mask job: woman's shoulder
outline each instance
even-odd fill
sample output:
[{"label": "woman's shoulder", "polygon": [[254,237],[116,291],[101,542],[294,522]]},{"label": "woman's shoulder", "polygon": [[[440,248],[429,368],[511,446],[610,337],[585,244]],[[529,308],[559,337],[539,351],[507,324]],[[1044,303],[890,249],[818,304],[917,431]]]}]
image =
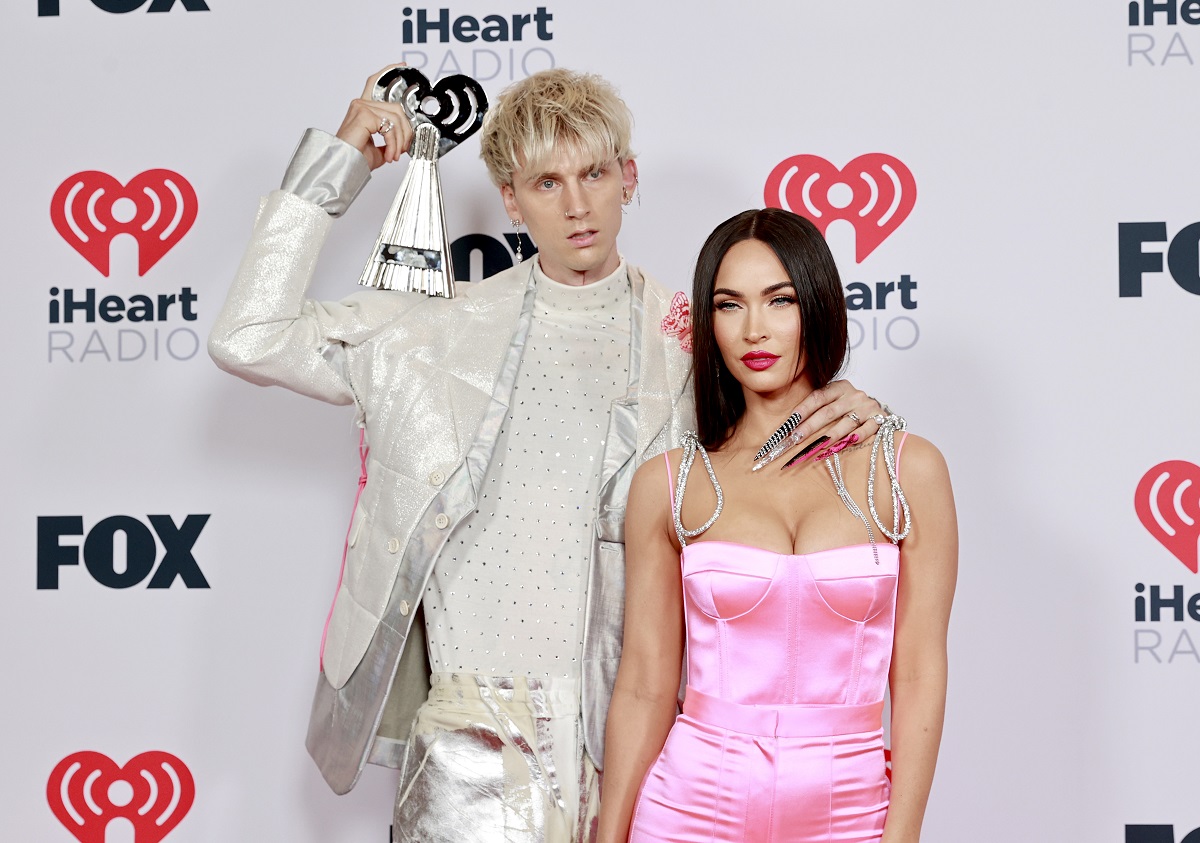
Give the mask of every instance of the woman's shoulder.
[{"label": "woman's shoulder", "polygon": [[896,436],[897,460],[897,469],[902,482],[918,484],[948,480],[949,475],[947,463],[941,451],[929,440],[921,436],[905,432]]},{"label": "woman's shoulder", "polygon": [[644,461],[637,469],[634,475],[633,482],[637,484],[657,483],[662,484],[668,481],[668,466],[666,460],[669,460],[672,479],[680,463],[682,448],[674,448],[665,452],[666,461],[664,458],[664,453],[660,453]]}]

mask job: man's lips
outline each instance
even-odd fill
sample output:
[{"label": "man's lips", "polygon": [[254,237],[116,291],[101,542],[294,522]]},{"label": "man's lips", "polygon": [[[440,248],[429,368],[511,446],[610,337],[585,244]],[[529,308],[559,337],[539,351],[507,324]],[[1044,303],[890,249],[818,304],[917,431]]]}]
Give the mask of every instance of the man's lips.
[{"label": "man's lips", "polygon": [[593,245],[596,239],[598,231],[589,229],[575,232],[567,237],[568,241],[578,247],[585,247]]},{"label": "man's lips", "polygon": [[761,371],[766,369],[773,365],[780,357],[769,352],[757,351],[753,351],[746,354],[741,358],[743,363],[749,368],[756,371]]}]

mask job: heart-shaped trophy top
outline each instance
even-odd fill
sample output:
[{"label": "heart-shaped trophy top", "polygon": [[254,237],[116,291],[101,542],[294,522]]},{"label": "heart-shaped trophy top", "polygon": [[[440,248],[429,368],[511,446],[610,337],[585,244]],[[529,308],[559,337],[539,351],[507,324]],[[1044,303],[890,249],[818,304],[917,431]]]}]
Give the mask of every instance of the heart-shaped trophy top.
[{"label": "heart-shaped trophy top", "polygon": [[[472,78],[462,74],[447,76],[434,85],[417,69],[403,66],[390,69],[381,75],[374,86],[373,98],[377,101],[401,104],[415,129],[421,123],[429,123],[439,131],[438,157],[442,156],[480,129],[488,106],[486,95],[481,85]],[[431,114],[423,107],[431,100],[437,103],[437,111]]]}]

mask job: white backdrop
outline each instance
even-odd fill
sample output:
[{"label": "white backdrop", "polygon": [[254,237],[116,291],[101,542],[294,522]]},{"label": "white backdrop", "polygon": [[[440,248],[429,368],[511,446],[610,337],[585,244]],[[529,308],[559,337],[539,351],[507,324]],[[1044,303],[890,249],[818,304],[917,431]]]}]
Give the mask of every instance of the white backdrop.
[{"label": "white backdrop", "polygon": [[[385,841],[395,774],[370,767],[351,796],[332,796],[302,748],[321,632],[358,476],[351,411],[244,384],[216,370],[201,347],[241,254],[259,196],[274,187],[304,127],[335,128],[368,74],[399,58],[436,72],[478,72],[489,92],[549,64],[596,71],[616,83],[635,114],[642,192],[620,235],[623,252],[675,288],[687,288],[697,247],[717,221],[762,202],[768,175],[784,159],[811,154],[839,169],[862,154],[885,153],[908,167],[917,196],[910,215],[859,264],[851,223],[837,220],[827,232],[847,284],[912,281],[907,304],[894,292],[883,308],[851,312],[862,331],[849,377],[896,408],[947,454],[956,487],[962,536],[961,576],[951,633],[952,675],[945,737],[924,840],[989,842],[1074,840],[1179,843],[1200,824],[1197,782],[1200,610],[1190,616],[1200,502],[1194,369],[1200,304],[1195,232],[1180,237],[1167,273],[1168,242],[1130,243],[1126,264],[1144,263],[1142,296],[1119,296],[1119,225],[1156,222],[1169,239],[1200,218],[1195,158],[1200,32],[1186,3],[1132,24],[1127,0],[970,4],[952,1],[567,3],[545,0],[542,36],[531,23],[518,41],[405,43],[405,20],[535,14],[538,5],[474,0],[427,6],[380,0],[304,3],[276,0],[12,0],[0,12],[7,199],[0,214],[8,304],[1,315],[5,344],[0,592],[5,653],[2,797],[5,839],[97,843],[212,843]],[[122,184],[161,167],[195,189],[195,224],[142,276],[134,238],[116,236],[107,278],[54,225],[51,200],[72,174],[98,170]],[[194,779],[194,803],[156,831],[121,819],[76,838],[53,813],[46,787],[61,760],[90,749],[123,766],[144,752],[170,752]],[[315,294],[334,299],[350,292],[404,167],[380,171],[333,233]],[[471,140],[442,163],[452,236],[478,232],[500,239],[509,225]],[[142,575],[149,540],[133,522],[184,525],[188,515],[210,515],[196,538],[159,540],[155,566],[201,572],[210,587],[111,586]],[[119,317],[145,296],[191,295],[157,320],[52,322],[52,301],[83,300],[90,288]],[[1137,585],[1181,604],[1137,618]],[[104,536],[116,525],[115,563],[106,565]],[[110,794],[136,807],[144,795]]]}]

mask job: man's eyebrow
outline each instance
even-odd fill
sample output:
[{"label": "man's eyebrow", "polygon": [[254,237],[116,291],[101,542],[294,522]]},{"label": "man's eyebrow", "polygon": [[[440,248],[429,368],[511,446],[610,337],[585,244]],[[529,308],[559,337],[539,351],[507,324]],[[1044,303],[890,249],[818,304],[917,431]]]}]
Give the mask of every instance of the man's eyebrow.
[{"label": "man's eyebrow", "polygon": [[525,179],[527,183],[532,183],[546,179],[557,179],[558,175],[554,173],[544,170],[533,173]]},{"label": "man's eyebrow", "polygon": [[[527,183],[533,183],[544,179],[559,180],[563,179],[563,173],[558,172],[550,169],[536,171],[531,175],[526,177]],[[577,170],[577,175],[585,175],[595,171],[609,166],[610,161],[602,161],[585,164]]]},{"label": "man's eyebrow", "polygon": [[608,167],[612,160],[605,161],[595,161],[580,168],[578,172],[581,175],[585,175]]}]

